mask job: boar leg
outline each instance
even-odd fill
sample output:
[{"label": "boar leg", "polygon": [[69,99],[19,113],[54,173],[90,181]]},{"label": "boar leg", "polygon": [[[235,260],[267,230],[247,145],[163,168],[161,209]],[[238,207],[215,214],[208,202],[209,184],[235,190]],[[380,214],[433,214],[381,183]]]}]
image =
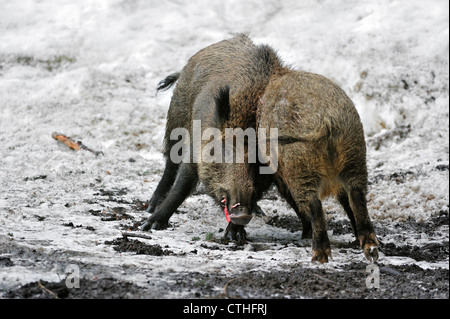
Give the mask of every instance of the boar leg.
[{"label": "boar leg", "polygon": [[354,187],[349,193],[349,202],[351,209],[354,213],[356,228],[361,247],[364,251],[366,258],[370,261],[376,261],[378,258],[378,252],[377,247],[379,244],[372,224],[369,216],[367,208],[366,193],[362,188]]},{"label": "boar leg", "polygon": [[302,239],[311,239],[312,237],[312,225],[310,220],[305,216],[304,212],[301,212],[297,209],[299,208],[294,207],[294,209],[302,224]]},{"label": "boar leg", "polygon": [[298,209],[297,205],[292,197],[291,193],[288,191],[287,187],[281,180],[277,179],[276,178],[275,183],[281,195],[288,203],[294,210],[299,218],[302,224],[302,239],[311,239],[312,237],[312,228],[311,221],[307,218],[306,214]]},{"label": "boar leg", "polygon": [[337,196],[337,198],[346,213],[350,220],[355,237],[358,238],[358,232],[356,227],[356,223],[354,213],[351,208],[350,205],[348,195],[346,191],[342,189]]},{"label": "boar leg", "polygon": [[144,224],[141,228],[141,230],[149,230],[153,224],[155,229],[165,229],[168,225],[168,221],[178,207],[189,195],[194,187],[196,186],[198,178],[195,164],[191,164],[183,163],[179,168],[174,184],[163,201],[158,207],[156,211]]},{"label": "boar leg", "polygon": [[238,245],[242,245],[247,243],[247,240],[246,235],[245,226],[241,225],[237,225],[230,222],[227,227],[224,235],[224,239],[230,239],[237,242]]},{"label": "boar leg", "polygon": [[327,227],[326,223],[325,216],[320,199],[316,195],[309,203],[309,210],[310,216],[312,223],[312,246],[313,254],[312,261],[318,261],[321,263],[328,262],[328,257],[332,258],[331,257],[331,248],[327,232]]},{"label": "boar leg", "polygon": [[308,218],[311,222],[312,226],[312,247],[313,253],[312,262],[317,261],[321,263],[328,262],[328,257],[331,257],[331,248],[327,232],[327,226],[325,216],[319,196],[313,185],[318,185],[318,183],[313,182],[300,185],[297,183],[296,187],[296,192],[292,194],[301,216],[308,216]]},{"label": "boar leg", "polygon": [[148,202],[148,207],[145,212],[153,213],[155,210],[157,205],[161,203],[164,200],[165,196],[172,186],[174,182],[176,177],[179,164],[174,163],[168,158],[166,161],[166,166],[162,177],[156,189],[151,198]]}]

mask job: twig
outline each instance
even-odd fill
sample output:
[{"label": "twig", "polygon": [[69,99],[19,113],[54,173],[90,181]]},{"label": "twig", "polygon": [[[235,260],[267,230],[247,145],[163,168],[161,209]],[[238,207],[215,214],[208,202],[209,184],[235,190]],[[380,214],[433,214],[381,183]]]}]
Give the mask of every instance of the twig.
[{"label": "twig", "polygon": [[59,298],[56,293],[55,293],[44,286],[40,281],[40,280],[37,282],[39,287],[49,294],[53,296],[55,299],[59,299]]},{"label": "twig", "polygon": [[95,151],[86,146],[80,141],[75,141],[69,137],[65,135],[60,133],[55,132],[51,134],[54,139],[63,143],[70,148],[76,151],[83,149],[88,151],[91,152],[97,156],[101,154],[103,154],[103,152],[99,151]]},{"label": "twig", "polygon": [[122,232],[122,236],[125,238],[130,237],[135,237],[147,239],[151,239],[153,238],[149,235],[143,234],[132,232]]},{"label": "twig", "polygon": [[228,293],[227,289],[230,283],[232,283],[234,281],[238,280],[238,278],[236,278],[229,280],[224,286],[224,293],[226,297],[231,299],[231,298]]}]

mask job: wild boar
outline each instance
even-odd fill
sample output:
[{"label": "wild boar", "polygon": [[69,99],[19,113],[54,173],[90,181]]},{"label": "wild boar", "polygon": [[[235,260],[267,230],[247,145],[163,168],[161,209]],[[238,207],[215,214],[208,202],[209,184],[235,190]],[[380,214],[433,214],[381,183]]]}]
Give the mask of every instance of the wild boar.
[{"label": "wild boar", "polygon": [[[358,112],[349,97],[339,87],[323,76],[301,71],[290,70],[280,75],[272,76],[261,98],[257,113],[257,128],[278,127],[278,168],[272,178],[281,194],[294,209],[301,219],[306,218],[312,222],[312,237],[313,261],[326,262],[331,255],[331,251],[324,212],[322,208],[321,199],[331,194],[335,196],[343,207],[351,222],[355,234],[368,260],[378,259],[378,241],[368,213],[366,199],[368,174],[366,164],[366,147],[363,129]],[[309,229],[303,229],[303,237],[310,237]]]},{"label": "wild boar", "polygon": [[[260,211],[256,202],[271,181],[262,177],[256,185],[255,180],[258,167],[257,161],[249,162],[248,158],[255,156],[257,146],[255,136],[243,140],[243,158],[240,162],[236,160],[226,161],[227,151],[235,152],[237,147],[238,134],[233,137],[233,145],[225,147],[226,129],[238,128],[243,131],[256,128],[256,113],[259,101],[272,74],[281,69],[281,62],[273,50],[266,45],[256,46],[246,35],[242,34],[206,47],[190,58],[183,70],[169,76],[159,84],[158,90],[164,90],[176,83],[168,113],[164,141],[164,153],[166,165],[162,178],[148,204],[148,212],[153,213],[141,229],[146,230],[151,228],[162,229],[167,227],[169,218],[195,187],[199,181],[205,185],[208,193],[215,199],[219,205],[224,205],[231,221],[226,232],[234,239],[245,240],[245,231],[243,226],[249,222],[253,211]],[[212,140],[207,138],[198,143],[195,136],[211,133],[210,128],[216,128],[215,138],[224,142],[220,148],[212,148],[210,154],[204,152]],[[201,155],[209,155],[213,156],[213,161],[206,162]],[[248,148],[253,144],[255,148]]]},{"label": "wild boar", "polygon": [[[226,234],[245,242],[245,225],[250,221],[252,212],[260,210],[256,203],[264,191],[273,183],[297,214],[303,225],[302,238],[312,238],[313,261],[326,262],[332,254],[321,199],[332,194],[339,200],[347,214],[368,260],[376,260],[378,242],[368,213],[366,200],[367,184],[366,150],[363,129],[359,116],[352,102],[340,88],[324,77],[285,67],[273,49],[265,45],[256,46],[246,35],[238,35],[230,39],[214,44],[200,51],[190,58],[183,70],[169,76],[159,84],[158,90],[167,89],[178,81],[174,90],[168,113],[164,142],[164,153],[166,165],[162,178],[149,202],[148,211],[153,214],[142,227],[142,230],[166,228],[170,217],[199,181],[205,184],[207,191],[230,216]],[[227,139],[227,129],[232,128],[262,130],[277,130],[276,147],[272,147],[273,137],[249,136],[243,144],[243,160],[226,161],[227,146],[210,147],[210,128],[216,128],[213,138],[220,141]],[[236,134],[232,139],[231,152],[237,151],[239,138]],[[260,168],[265,165],[271,169],[271,174],[262,174]],[[196,130],[202,137],[200,142],[195,142]],[[204,161],[202,155],[213,157],[214,161]],[[267,150],[274,150],[276,156],[267,156]],[[257,162],[249,160],[255,157],[255,152],[259,154]],[[251,147],[257,141],[257,150]]]}]

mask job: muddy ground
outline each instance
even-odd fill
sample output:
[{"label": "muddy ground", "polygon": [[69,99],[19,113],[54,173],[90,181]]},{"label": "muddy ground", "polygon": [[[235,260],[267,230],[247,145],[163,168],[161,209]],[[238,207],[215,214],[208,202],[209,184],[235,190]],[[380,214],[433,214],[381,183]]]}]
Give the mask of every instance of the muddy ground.
[{"label": "muddy ground", "polygon": [[[358,1],[354,0],[308,1],[246,0],[146,1],[41,0],[37,1],[2,1],[0,16],[0,298],[244,298],[449,298],[449,82],[448,1]],[[286,64],[294,68],[326,76],[343,89],[354,102],[363,123],[367,145],[367,163],[369,175],[368,209],[381,243],[379,261],[379,288],[366,287],[368,261],[354,242],[351,226],[345,213],[336,200],[323,200],[333,257],[326,265],[311,263],[311,240],[301,240],[302,231],[293,211],[272,189],[258,203],[266,216],[255,216],[247,227],[249,243],[242,246],[221,239],[227,224],[222,210],[200,188],[178,208],[166,230],[146,232],[146,238],[121,235],[124,231],[143,235],[137,228],[148,216],[144,210],[164,171],[163,140],[172,91],[156,93],[157,84],[168,75],[181,70],[191,56],[203,48],[241,32],[250,34],[256,44],[268,44],[275,49]],[[100,154],[84,151],[74,151],[51,137],[54,132],[65,134]],[[80,288],[69,288],[65,280],[73,276],[79,278]]]},{"label": "muddy ground", "polygon": [[125,282],[112,278],[104,278],[92,280],[81,279],[79,289],[74,288],[68,289],[64,280],[57,282],[32,282],[17,289],[8,291],[5,295],[6,298],[29,298],[33,299],[74,298],[104,299],[141,298],[158,298],[168,290],[185,294],[185,298],[322,298],[345,299],[350,298],[403,299],[418,298],[422,299],[435,298],[448,298],[449,271],[444,269],[434,270],[425,270],[417,266],[401,266],[387,267],[380,263],[381,279],[382,283],[379,288],[368,289],[365,284],[366,276],[366,263],[361,263],[344,266],[338,271],[319,269],[304,269],[296,267],[289,271],[255,272],[229,277],[209,274],[191,273],[169,275],[170,281],[164,285],[155,286],[153,282],[148,282],[148,287],[144,288],[129,282]]},{"label": "muddy ground", "polygon": [[[156,272],[156,276],[146,277],[140,283],[119,279],[113,274],[124,270],[114,266],[76,262],[82,274],[78,288],[67,288],[65,270],[67,260],[81,254],[73,252],[54,251],[49,255],[38,249],[29,249],[15,245],[13,239],[7,244],[0,244],[3,255],[0,259],[0,267],[4,271],[15,266],[57,271],[60,281],[38,280],[4,291],[3,298],[60,299],[85,298],[93,299],[102,298],[183,298],[281,298],[285,299],[306,298],[345,298],[408,299],[449,298],[449,270],[441,267],[436,268],[416,265],[416,261],[434,264],[449,261],[449,241],[413,245],[403,243],[402,238],[417,238],[438,236],[449,227],[448,211],[442,211],[433,218],[424,222],[408,221],[389,223],[374,222],[381,244],[380,251],[382,256],[377,264],[380,272],[379,288],[366,286],[368,262],[360,260],[343,264],[335,263],[331,266],[312,265],[304,261],[283,266],[282,270],[261,271],[255,270],[227,275],[222,273],[168,270]],[[150,258],[188,258],[198,253],[197,247],[216,252],[232,253],[246,250],[250,252],[246,258],[250,260],[273,248],[270,243],[260,242],[249,233],[249,243],[243,247],[222,239],[223,229],[219,228],[216,233],[210,234],[204,239],[193,237],[193,249],[174,252],[169,245],[150,244],[152,233],[143,234],[147,238],[120,236],[111,240],[104,240],[103,244],[112,248],[115,254],[142,255]],[[145,219],[145,203],[138,200],[128,203],[121,196],[126,194],[126,189],[99,192],[108,203],[133,207],[131,211],[120,205],[107,210],[89,210],[85,213],[96,217],[98,223],[119,222],[119,228],[129,234],[142,234],[136,229]],[[266,219],[268,225],[297,234],[302,228],[296,216],[275,215]],[[331,211],[328,226],[336,237],[351,233],[351,225],[346,219],[338,218]],[[332,250],[342,255],[361,254],[356,241],[341,241],[333,241]],[[281,246],[299,247],[310,251],[310,241],[295,241],[290,243],[282,239]],[[69,229],[85,229],[95,233],[95,227],[71,223],[61,224]],[[382,260],[389,256],[409,259],[409,263],[396,265]],[[126,272],[141,272],[137,267],[125,267]],[[272,191],[266,198],[275,199],[278,195]],[[384,239],[397,238],[396,242],[385,243]],[[172,222],[170,231],[176,231],[177,225]],[[186,214],[182,210],[175,215]],[[142,220],[136,220],[136,212]],[[271,258],[275,266],[277,258]]]}]

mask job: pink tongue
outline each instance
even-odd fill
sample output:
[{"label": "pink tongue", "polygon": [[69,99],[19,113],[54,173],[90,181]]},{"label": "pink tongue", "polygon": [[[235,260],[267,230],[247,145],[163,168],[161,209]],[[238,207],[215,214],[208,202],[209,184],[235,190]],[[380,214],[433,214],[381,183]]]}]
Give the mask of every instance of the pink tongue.
[{"label": "pink tongue", "polygon": [[226,219],[226,220],[229,224],[231,220],[230,219],[229,213],[228,212],[226,203],[226,199],[224,198],[222,201],[223,204],[224,202],[224,212]]},{"label": "pink tongue", "polygon": [[230,217],[226,206],[225,205],[224,211],[227,222],[230,223]]}]

